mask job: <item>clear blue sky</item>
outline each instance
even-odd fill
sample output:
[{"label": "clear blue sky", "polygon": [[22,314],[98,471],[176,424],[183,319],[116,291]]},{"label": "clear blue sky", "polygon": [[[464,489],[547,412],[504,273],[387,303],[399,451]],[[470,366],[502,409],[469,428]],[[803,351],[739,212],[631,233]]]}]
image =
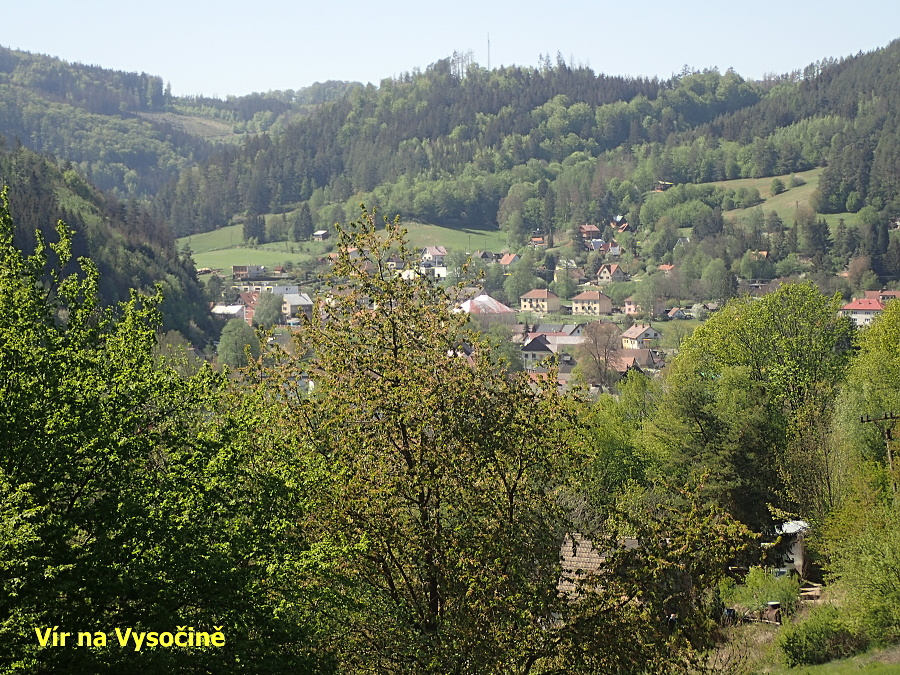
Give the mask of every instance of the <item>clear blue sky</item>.
[{"label": "clear blue sky", "polygon": [[841,57],[882,47],[900,35],[900,3],[873,0],[800,2],[761,0],[751,3],[692,0],[681,2],[566,1],[507,0],[424,3],[407,0],[307,2],[210,0],[91,0],[81,3],[70,0],[23,0],[7,3],[0,14],[0,45],[118,70],[148,72],[171,83],[174,94],[237,95],[276,89],[296,89],[330,79],[373,82],[431,64],[455,51],[473,51],[477,63],[487,66],[490,34],[490,67],[511,64],[537,66],[539,54],[562,54],[565,59],[608,74],[667,77],[684,66],[733,68],[747,79],[799,69],[822,57]]}]

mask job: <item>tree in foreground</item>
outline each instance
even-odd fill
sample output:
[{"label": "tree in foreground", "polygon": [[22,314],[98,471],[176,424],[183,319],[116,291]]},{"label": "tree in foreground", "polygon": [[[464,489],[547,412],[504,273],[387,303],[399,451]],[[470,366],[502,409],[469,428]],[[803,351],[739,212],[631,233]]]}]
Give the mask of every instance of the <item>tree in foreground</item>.
[{"label": "tree in foreground", "polygon": [[[591,450],[572,433],[578,402],[562,397],[552,376],[536,382],[521,374],[511,374],[488,353],[487,342],[465,330],[465,316],[453,311],[452,296],[415,270],[418,266],[396,221],[378,232],[374,214],[364,213],[355,224],[339,231],[340,243],[331,281],[338,291],[323,300],[300,336],[301,353],[314,349],[314,357],[301,367],[316,385],[311,397],[292,396],[299,373],[262,380],[274,390],[272,400],[291,405],[307,473],[319,476],[309,535],[318,551],[332,551],[331,617],[334,652],[346,672],[415,673],[526,673],[575,672],[676,672],[710,643],[711,627],[703,611],[705,592],[743,541],[741,528],[726,516],[687,497],[632,522],[629,529],[641,542],[637,549],[621,547],[622,530],[600,525],[587,532],[606,559],[596,575],[570,579],[574,593],[561,593],[560,548],[578,524],[571,505],[578,495],[580,469]],[[665,618],[674,613],[682,617],[677,629]],[[385,261],[403,260],[399,270]]]},{"label": "tree in foreground", "polygon": [[[7,672],[111,673],[310,672],[320,670],[309,641],[309,629],[284,607],[292,596],[281,583],[284,541],[296,548],[291,529],[278,515],[291,496],[255,430],[260,422],[228,414],[235,407],[226,396],[226,380],[206,367],[186,378],[154,357],[160,298],[134,296],[115,313],[98,304],[96,268],[85,258],[70,276],[59,272],[70,264],[70,234],[60,222],[58,243],[47,245],[39,238],[35,254],[26,258],[15,246],[5,193],[0,200],[0,605],[0,670]],[[197,649],[120,647],[115,630],[176,632],[180,626],[211,632],[221,625],[225,646]],[[65,647],[41,647],[36,633],[54,629],[72,632]],[[91,632],[91,647],[76,645],[78,631]]]}]

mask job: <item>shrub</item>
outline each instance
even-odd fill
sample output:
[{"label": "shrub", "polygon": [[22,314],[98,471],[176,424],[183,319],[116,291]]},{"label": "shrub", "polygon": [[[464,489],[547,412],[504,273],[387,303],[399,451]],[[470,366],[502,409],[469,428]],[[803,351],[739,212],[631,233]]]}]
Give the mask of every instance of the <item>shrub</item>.
[{"label": "shrub", "polygon": [[825,605],[814,609],[806,619],[800,622],[786,625],[779,632],[776,643],[784,655],[786,664],[790,667],[825,663],[835,659],[847,657],[866,649],[867,643],[865,636],[853,631],[843,618],[836,607]]},{"label": "shrub", "polygon": [[792,576],[777,577],[769,571],[760,567],[751,567],[743,585],[720,585],[720,594],[724,603],[728,606],[739,605],[752,612],[760,611],[766,608],[769,602],[776,602],[780,603],[782,615],[787,616],[795,612],[798,604],[800,587],[797,578]]}]

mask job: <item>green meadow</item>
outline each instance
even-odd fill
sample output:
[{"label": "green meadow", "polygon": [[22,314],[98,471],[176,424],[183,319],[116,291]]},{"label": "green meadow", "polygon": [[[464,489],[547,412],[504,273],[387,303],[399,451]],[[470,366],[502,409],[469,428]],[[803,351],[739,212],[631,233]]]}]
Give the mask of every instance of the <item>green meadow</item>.
[{"label": "green meadow", "polygon": [[[196,267],[226,270],[235,265],[261,265],[272,267],[290,262],[294,264],[313,260],[332,250],[336,240],[332,238],[324,242],[273,242],[257,246],[245,246],[243,242],[243,225],[232,225],[208,232],[178,239],[179,248],[190,247]],[[501,251],[507,247],[506,234],[497,230],[455,229],[422,223],[411,222],[404,224],[408,231],[408,240],[413,247],[422,247],[441,244],[451,251],[459,250],[468,251],[480,250]]]}]

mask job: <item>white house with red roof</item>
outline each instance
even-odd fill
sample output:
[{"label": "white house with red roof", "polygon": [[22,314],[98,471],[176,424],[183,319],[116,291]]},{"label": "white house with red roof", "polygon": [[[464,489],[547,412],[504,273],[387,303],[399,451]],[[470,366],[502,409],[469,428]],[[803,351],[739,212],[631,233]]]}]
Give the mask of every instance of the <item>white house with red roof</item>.
[{"label": "white house with red roof", "polygon": [[872,322],[884,309],[884,303],[880,300],[876,298],[864,298],[855,300],[844,305],[840,311],[840,315],[849,317],[858,328],[869,326]]},{"label": "white house with red roof", "polygon": [[445,263],[445,259],[448,253],[445,247],[441,246],[426,246],[423,250],[421,256],[422,263],[430,263],[434,266],[443,266]]},{"label": "white house with red roof", "polygon": [[519,261],[520,257],[517,253],[506,253],[499,259],[498,264],[502,267],[508,272],[510,267],[514,264]]},{"label": "white house with red roof", "polygon": [[627,276],[621,266],[615,262],[611,264],[604,264],[599,267],[597,275],[598,281],[605,282],[618,282],[627,280]]},{"label": "white house with red roof", "polygon": [[661,334],[649,324],[635,324],[622,333],[622,349],[638,349],[647,348],[651,342],[659,339]]}]

